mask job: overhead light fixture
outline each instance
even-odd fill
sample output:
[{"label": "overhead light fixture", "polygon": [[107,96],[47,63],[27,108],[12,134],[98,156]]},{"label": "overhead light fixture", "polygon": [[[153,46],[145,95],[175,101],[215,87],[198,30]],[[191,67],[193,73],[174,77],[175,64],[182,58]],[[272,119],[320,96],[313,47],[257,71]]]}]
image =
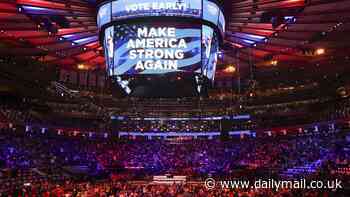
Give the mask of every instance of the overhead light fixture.
[{"label": "overhead light fixture", "polygon": [[229,73],[235,73],[236,71],[236,67],[232,65],[228,66],[224,71],[224,72]]},{"label": "overhead light fixture", "polygon": [[325,53],[325,49],[323,48],[318,48],[317,50],[316,48],[315,54],[318,55],[324,55]]},{"label": "overhead light fixture", "polygon": [[77,66],[79,70],[83,70],[87,68],[86,67],[84,64],[78,64],[78,66]]},{"label": "overhead light fixture", "polygon": [[278,61],[276,60],[272,60],[271,63],[271,65],[276,66],[278,63]]}]

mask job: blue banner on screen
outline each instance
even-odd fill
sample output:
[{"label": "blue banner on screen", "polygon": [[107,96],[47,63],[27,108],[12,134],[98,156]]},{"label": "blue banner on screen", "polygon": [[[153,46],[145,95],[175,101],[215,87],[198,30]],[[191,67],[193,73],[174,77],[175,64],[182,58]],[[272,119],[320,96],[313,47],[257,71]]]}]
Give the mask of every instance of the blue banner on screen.
[{"label": "blue banner on screen", "polygon": [[174,72],[192,72],[201,67],[201,28],[187,27],[183,25],[164,25],[160,24],[156,25],[151,25],[142,23],[144,24],[128,24],[118,25],[106,29],[105,36],[106,51],[108,58],[109,75],[124,75],[147,74],[164,74]]},{"label": "blue banner on screen", "polygon": [[120,19],[136,17],[149,16],[180,16],[201,17],[202,4],[202,0],[126,0],[128,1],[122,0],[112,2],[112,15],[114,19]]},{"label": "blue banner on screen", "polygon": [[115,0],[101,5],[98,11],[97,22],[99,28],[113,21],[117,21],[134,18],[144,18],[153,16],[157,16],[162,17],[162,16],[183,17],[202,19],[206,21],[210,22],[218,26],[221,31],[225,30],[224,16],[223,13],[217,4],[212,1],[208,0]]}]

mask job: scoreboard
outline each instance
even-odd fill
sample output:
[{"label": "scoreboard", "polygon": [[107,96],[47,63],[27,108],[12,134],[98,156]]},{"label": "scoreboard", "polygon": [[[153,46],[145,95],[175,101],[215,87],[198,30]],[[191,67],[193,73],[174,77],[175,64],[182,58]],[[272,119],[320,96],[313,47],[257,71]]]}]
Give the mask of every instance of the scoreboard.
[{"label": "scoreboard", "polygon": [[105,51],[106,64],[108,75],[112,77],[117,77],[120,82],[121,77],[156,76],[181,74],[192,75],[195,80],[204,77],[206,81],[214,81],[220,43],[223,37],[225,28],[225,18],[222,11],[215,2],[207,0],[115,0],[106,2],[100,5],[97,17],[97,21],[100,32],[100,38]]}]

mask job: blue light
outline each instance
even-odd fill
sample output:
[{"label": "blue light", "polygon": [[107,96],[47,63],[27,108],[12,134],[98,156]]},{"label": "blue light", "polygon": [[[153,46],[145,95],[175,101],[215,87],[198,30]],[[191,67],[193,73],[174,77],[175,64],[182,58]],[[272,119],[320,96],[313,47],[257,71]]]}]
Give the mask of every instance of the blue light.
[{"label": "blue light", "polygon": [[29,6],[23,6],[21,7],[26,10],[29,9],[27,10],[40,11],[46,11],[49,9],[39,7]]},{"label": "blue light", "polygon": [[284,19],[286,20],[290,20],[294,19],[294,16],[285,16]]},{"label": "blue light", "polygon": [[249,35],[248,33],[247,37],[249,37],[261,40],[267,38],[265,36],[253,35]]},{"label": "blue light", "polygon": [[[243,38],[243,39],[252,41],[252,42],[257,41],[259,42],[267,38],[264,36],[256,35],[252,34],[240,33],[234,33],[233,35],[238,37]],[[253,43],[249,43],[251,44]]]},{"label": "blue light", "polygon": [[68,35],[63,35],[62,37],[67,39],[68,38],[73,37],[75,35],[73,34],[66,34]]},{"label": "blue light", "polygon": [[79,44],[90,41],[98,38],[96,37],[98,36],[92,36],[94,37],[89,37],[76,40],[74,40],[74,42]]},{"label": "blue light", "polygon": [[285,15],[284,20],[290,23],[293,22],[295,23],[296,21],[296,17],[292,16],[286,16]]},{"label": "blue light", "polygon": [[242,41],[247,43],[250,44],[254,44],[256,42],[254,41],[243,39]]},{"label": "blue light", "polygon": [[251,118],[250,115],[236,115],[238,116],[233,116],[232,119],[235,120],[249,119]]}]

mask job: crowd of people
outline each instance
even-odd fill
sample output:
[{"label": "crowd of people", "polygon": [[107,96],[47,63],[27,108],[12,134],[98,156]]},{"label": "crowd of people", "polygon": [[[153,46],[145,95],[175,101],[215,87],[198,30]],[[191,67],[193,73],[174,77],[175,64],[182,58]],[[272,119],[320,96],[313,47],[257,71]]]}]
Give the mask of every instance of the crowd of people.
[{"label": "crowd of people", "polygon": [[[0,192],[3,196],[171,196],[294,196],[299,190],[207,190],[202,183],[198,184],[186,183],[182,185],[166,185],[153,184],[148,181],[142,183],[132,183],[136,179],[147,179],[153,175],[166,174],[183,175],[198,180],[202,180],[209,175],[220,177],[249,177],[308,178],[338,178],[349,182],[350,166],[350,148],[348,130],[334,129],[338,132],[325,132],[321,131],[301,136],[291,136],[287,134],[278,137],[233,139],[224,141],[217,139],[150,139],[140,138],[130,139],[126,138],[120,139],[110,138],[96,139],[92,136],[81,138],[70,136],[52,136],[39,133],[25,132],[23,127],[17,127],[21,123],[30,123],[31,113],[27,110],[2,107],[1,116],[1,121],[16,124],[17,130],[10,128],[4,128],[0,130],[0,179],[1,183]],[[192,121],[128,121],[117,126],[127,131],[139,131],[144,132],[151,131],[164,132],[193,130],[206,132],[216,130],[220,131],[220,121],[210,120]],[[333,114],[335,119],[348,117],[349,112],[347,103],[328,109],[329,114]],[[87,168],[85,178],[81,180],[76,180],[76,176],[66,170],[75,166]],[[311,196],[328,195],[328,191],[308,190],[303,192],[304,196]],[[111,175],[98,182],[86,178],[99,176],[99,174],[106,174]],[[127,177],[116,180],[112,178],[114,174]],[[247,121],[237,123],[240,129]],[[74,123],[78,121],[67,119]]]},{"label": "crowd of people", "polygon": [[163,185],[148,183],[116,182],[111,181],[94,183],[89,182],[77,183],[71,181],[67,181],[60,184],[54,184],[47,181],[41,181],[34,185],[31,185],[23,188],[15,187],[12,189],[6,189],[0,190],[0,197],[15,196],[25,196],[32,197],[36,196],[51,197],[51,196],[58,197],[105,197],[175,197],[253,197],[258,196],[265,197],[263,196],[276,197],[289,197],[296,196],[307,197],[330,196],[345,197],[347,195],[339,190],[333,191],[320,190],[282,189],[277,191],[270,189],[217,189],[209,190],[205,188],[203,183],[179,184]]},{"label": "crowd of people", "polygon": [[[251,196],[273,194],[277,196],[287,194],[291,196],[293,191],[275,192],[268,190],[250,191],[207,191],[203,186],[195,186],[190,184],[166,186],[143,184],[130,184],[131,180],[162,174],[184,175],[198,179],[211,175],[221,177],[278,177],[282,178],[291,169],[306,166],[313,166],[313,173],[291,174],[295,178],[305,177],[340,178],[347,181],[348,175],[336,173],[336,169],[350,166],[349,138],[348,133],[343,133],[321,136],[310,136],[275,138],[260,140],[255,139],[222,141],[218,140],[148,140],[144,139],[124,140],[88,140],[63,137],[56,138],[9,133],[5,131],[1,132],[0,154],[0,180],[5,184],[0,187],[0,193],[6,194],[10,192],[25,193],[31,192],[32,196],[41,195],[46,197],[50,193],[57,193],[57,197],[65,194],[73,196],[96,196],[96,192],[101,196],[213,196],[231,196],[237,194]],[[108,172],[128,175],[128,179],[120,180],[116,183],[109,179],[101,183],[96,183],[92,181],[73,182],[71,174],[65,178],[65,166],[85,166],[89,168],[88,173]],[[54,173],[56,178],[52,180]]]},{"label": "crowd of people", "polygon": [[32,122],[36,121],[35,117],[32,116],[28,110],[24,110],[19,108],[9,108],[5,106],[0,106],[0,122],[4,122],[2,123],[9,122],[15,122],[20,124],[24,124],[27,122]]},{"label": "crowd of people", "polygon": [[210,120],[153,120],[144,120],[142,121],[128,120],[126,121],[119,121],[114,129],[123,132],[220,132],[220,121]]},{"label": "crowd of people", "polygon": [[[1,127],[0,134],[0,196],[128,196],[293,196],[299,191],[291,190],[207,190],[200,181],[209,175],[216,177],[239,177],[316,178],[339,178],[348,184],[350,171],[350,136],[347,130],[333,125],[332,132],[325,131],[322,127],[312,128],[315,132],[306,132],[302,129],[303,135],[290,135],[287,131],[284,135],[233,139],[186,138],[150,139],[136,137],[117,139],[108,135],[102,138],[96,138],[88,132],[80,132],[84,137],[73,135],[49,135],[58,128],[30,132],[25,130],[25,126],[31,123],[40,123],[42,127],[55,125],[63,127],[72,125],[82,129],[86,127],[99,128],[101,122],[112,130],[115,123],[111,120],[81,118],[77,116],[66,118],[57,116],[45,117],[39,121],[37,112],[23,105],[1,105],[0,116]],[[115,130],[129,132],[218,132],[222,131],[222,122],[217,120],[143,120],[137,120],[136,116],[129,119],[119,121]],[[333,104],[308,102],[295,105],[280,105],[277,111],[283,113],[301,111],[298,107],[302,105],[304,109],[317,108],[312,116],[316,120],[339,120],[350,116],[349,101],[345,99]],[[275,107],[266,107],[246,108],[247,114],[252,114],[253,118],[231,124],[233,130],[255,129],[270,124],[267,117]],[[147,177],[164,174],[183,175],[200,182],[198,184],[186,183],[180,185],[166,185],[152,184]],[[49,108],[57,109],[54,113],[72,114],[72,112],[94,112],[95,106],[76,104],[60,104],[50,103]],[[74,167],[85,168],[84,175],[80,181],[74,173]],[[320,196],[323,191],[308,190],[303,196]],[[285,119],[288,124],[297,124],[296,119]],[[101,174],[106,175],[98,182],[90,177],[100,177]],[[127,178],[113,179],[115,174]],[[276,122],[283,123],[281,119],[275,117]],[[325,123],[327,127],[335,123]],[[142,179],[143,183],[133,181]],[[266,117],[263,121],[260,117]]]},{"label": "crowd of people", "polygon": [[334,134],[327,136],[290,137],[286,139],[275,139],[263,140],[259,139],[231,140],[226,141],[216,140],[203,140],[199,139],[186,141],[168,140],[150,140],[144,139],[124,140],[120,139],[115,141],[62,137],[56,137],[48,138],[44,136],[16,136],[1,134],[0,163],[2,168],[32,168],[50,166],[54,167],[75,165],[86,166],[93,170],[100,169],[139,169],[151,174],[162,174],[166,173],[198,176],[209,173],[216,174],[228,174],[238,167],[253,169],[275,169],[279,173],[291,168],[310,164],[317,161],[321,161],[319,167],[326,163],[334,161],[341,161],[345,166],[350,164],[348,147],[349,143],[345,137]]},{"label": "crowd of people", "polygon": [[[0,104],[0,113],[4,120],[13,124],[28,125],[39,125],[43,127],[66,128],[90,130],[112,130],[124,132],[214,132],[221,131],[222,127],[218,119],[207,119],[205,118],[226,117],[244,115],[249,115],[251,119],[244,121],[238,121],[237,119],[229,130],[252,130],[280,126],[300,125],[331,120],[341,119],[350,117],[350,102],[348,98],[345,99],[331,100],[318,99],[288,103],[274,104],[255,106],[234,106],[234,110],[229,106],[216,106],[219,101],[211,102],[209,98],[203,101],[203,106],[211,106],[214,102],[214,108],[218,110],[214,113],[204,107],[202,112],[190,109],[198,102],[194,100],[162,100],[160,104],[139,100],[131,100],[131,103],[122,100],[114,106],[106,106],[94,104],[93,100],[82,102],[68,102],[52,101],[44,103],[37,103],[39,109],[33,108],[33,101],[20,101],[12,103],[8,105]],[[123,120],[116,120],[111,118],[114,117],[123,117]],[[153,110],[148,111],[144,111],[145,106]],[[187,120],[196,117],[202,120]],[[186,108],[187,112],[181,111],[181,107]],[[172,118],[180,118],[177,120],[172,120]],[[170,111],[174,109],[179,111]]]}]

